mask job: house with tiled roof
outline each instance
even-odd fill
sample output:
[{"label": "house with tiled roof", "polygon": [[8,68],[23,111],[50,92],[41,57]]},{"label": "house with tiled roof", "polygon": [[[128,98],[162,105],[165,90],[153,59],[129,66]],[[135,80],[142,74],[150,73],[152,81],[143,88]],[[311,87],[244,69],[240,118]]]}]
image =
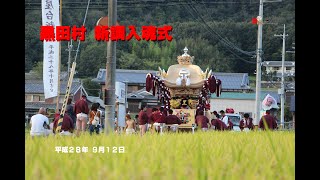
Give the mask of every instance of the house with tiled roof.
[{"label": "house with tiled roof", "polygon": [[[279,61],[264,61],[262,64],[263,68],[264,66],[267,74],[271,73],[275,73],[275,76],[280,78],[281,76],[282,78],[282,62],[281,60]],[[295,62],[293,61],[284,61],[284,76],[295,76]]]},{"label": "house with tiled roof", "polygon": [[250,86],[248,85],[250,84],[249,79],[248,73],[231,73],[217,72],[213,72],[213,75],[215,75],[217,79],[220,79],[222,83],[222,92],[252,92],[252,90]]},{"label": "house with tiled roof", "polygon": [[[56,97],[45,99],[44,96],[44,91],[43,80],[41,79],[26,79],[25,82],[25,111],[26,115],[30,116],[38,112],[39,108],[43,107],[51,109],[56,109],[57,101],[58,98]],[[78,79],[74,79],[71,86],[70,91],[69,97],[73,99],[73,102],[77,101],[81,96],[83,94],[88,95],[84,88],[83,87],[81,81]],[[60,84],[59,105],[59,107],[63,107],[62,106],[65,96],[68,81],[61,81]]]},{"label": "house with tiled roof", "polygon": [[[148,92],[145,90],[146,76],[149,73],[156,75],[158,71],[154,70],[136,70],[120,69],[116,69],[116,81],[122,82],[126,83],[128,88],[127,90],[128,110],[131,112],[136,112],[140,106],[142,104],[150,106],[156,106],[160,104],[157,101],[157,97],[153,96],[152,92]],[[232,73],[216,72],[212,72],[216,77],[222,81],[222,92],[253,92],[249,85],[249,80],[248,73]],[[106,69],[100,69],[98,73],[96,78],[92,79],[92,81],[97,82],[101,85],[101,89],[102,93],[105,87],[106,73]]]},{"label": "house with tiled roof", "polygon": [[149,107],[157,107],[161,106],[160,102],[159,102],[157,97],[153,95],[152,91],[148,92],[145,87],[137,91],[132,92],[127,94],[128,106],[128,110],[131,112],[138,112],[138,111],[141,106],[141,105],[145,105]]},{"label": "house with tiled roof", "polygon": [[[156,74],[157,71],[153,70],[138,70],[120,69],[116,69],[115,76],[115,81],[122,82],[127,84],[127,93],[131,93],[132,92],[137,91],[145,87],[146,79],[146,75],[149,73]],[[105,89],[106,73],[106,69],[99,69],[98,73],[96,78],[92,79],[92,81],[99,83],[101,86],[101,90]]]},{"label": "house with tiled roof", "polygon": [[[230,92],[228,91],[235,92],[252,91],[251,87],[249,85],[249,80],[248,73],[231,73],[217,72],[213,72],[213,73],[216,77],[222,81],[222,92]],[[145,87],[146,77],[147,74],[150,73],[154,75],[156,75],[158,71],[152,70],[136,70],[120,69],[116,69],[116,81],[127,83],[128,87],[128,93],[132,92],[137,91]],[[98,73],[96,78],[92,79],[92,81],[97,82],[100,84],[102,89],[106,88],[104,87],[106,79],[106,69],[99,69]]]}]

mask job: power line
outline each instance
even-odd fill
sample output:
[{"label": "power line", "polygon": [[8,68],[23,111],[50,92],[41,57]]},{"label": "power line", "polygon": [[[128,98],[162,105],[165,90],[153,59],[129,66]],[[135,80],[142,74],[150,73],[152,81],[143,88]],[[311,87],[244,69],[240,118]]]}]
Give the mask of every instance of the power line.
[{"label": "power line", "polygon": [[[83,21],[83,27],[85,24],[86,20],[89,7],[90,3],[90,0],[88,0],[87,6],[85,14]],[[81,42],[79,38],[78,41],[78,45],[76,51],[75,59],[74,62],[76,62],[78,53],[79,52],[80,44]]]},{"label": "power line", "polygon": [[[231,46],[226,43],[228,42],[224,42],[225,40],[218,34],[216,35],[220,36],[221,39],[218,39],[221,43],[230,48],[227,48],[228,52],[229,51],[241,60],[245,62],[254,64],[256,62],[249,61],[242,58],[236,54],[231,50],[229,49],[232,48]],[[211,31],[212,30],[211,27],[209,27],[206,23],[205,25],[207,26],[203,26],[207,28],[207,30]],[[210,35],[213,35],[211,36],[215,37],[211,32]],[[199,22],[200,22],[196,17],[195,19]],[[190,4],[187,5],[191,6]]]},{"label": "power line", "polygon": [[[228,43],[229,42],[225,42],[223,41],[227,41],[217,33],[215,32],[217,35],[218,36],[221,38],[219,39],[218,40],[229,48],[226,49],[229,51],[237,57],[238,57],[238,59],[243,61],[247,63],[255,64],[257,62],[250,61],[243,58],[238,55],[231,50],[229,49],[232,48]],[[212,31],[212,28],[209,26],[204,22],[205,26],[204,26],[208,31]],[[185,8],[199,23],[200,21],[189,11],[187,10],[189,9]],[[215,37],[211,32],[210,35],[213,35],[211,36]],[[187,4],[188,5],[191,7],[193,5]],[[204,21],[202,18],[202,22]],[[198,17],[200,17],[199,14]]]},{"label": "power line", "polygon": [[[188,2],[178,1],[138,1],[140,2],[134,1],[118,1],[119,4],[117,8],[142,8],[160,6],[169,6],[184,5],[188,4]],[[63,2],[63,5],[62,5],[64,9],[86,9],[86,2]],[[234,2],[228,1],[230,2],[220,1],[206,1],[200,0],[195,2],[198,4],[208,4],[206,5],[215,4],[249,4],[251,5],[253,3],[247,2]],[[41,3],[25,2],[25,10],[41,10]],[[90,6],[91,9],[106,9],[107,5],[107,2],[92,2]]]},{"label": "power line", "polygon": [[223,38],[220,34],[213,30],[206,22],[200,14],[199,12],[194,5],[187,4],[195,11],[195,12],[202,21],[210,30],[212,32],[216,35],[222,39],[222,41],[226,43],[227,47],[228,45],[229,47],[239,51],[240,52],[249,56],[251,56],[255,54],[255,53],[253,50],[252,52],[244,51],[232,43],[227,39]]}]

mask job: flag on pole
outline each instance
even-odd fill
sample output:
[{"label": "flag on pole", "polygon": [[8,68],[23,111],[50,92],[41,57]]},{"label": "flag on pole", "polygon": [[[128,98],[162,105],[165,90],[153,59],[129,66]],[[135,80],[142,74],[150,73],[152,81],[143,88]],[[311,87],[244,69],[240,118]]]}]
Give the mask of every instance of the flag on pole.
[{"label": "flag on pole", "polygon": [[262,102],[262,108],[264,111],[269,110],[273,108],[279,109],[279,107],[278,107],[276,99],[269,94],[267,94],[267,95]]},{"label": "flag on pole", "polygon": [[[52,97],[56,97],[58,94],[58,79],[59,71],[58,73],[59,67],[59,49],[60,43],[56,41],[45,41],[44,39],[43,44],[43,53],[44,51],[43,60],[43,77],[44,91],[45,99],[51,98]],[[43,0],[41,1],[42,9],[42,26],[54,26],[54,30],[56,28],[55,27],[60,25],[59,16],[59,0]]]}]

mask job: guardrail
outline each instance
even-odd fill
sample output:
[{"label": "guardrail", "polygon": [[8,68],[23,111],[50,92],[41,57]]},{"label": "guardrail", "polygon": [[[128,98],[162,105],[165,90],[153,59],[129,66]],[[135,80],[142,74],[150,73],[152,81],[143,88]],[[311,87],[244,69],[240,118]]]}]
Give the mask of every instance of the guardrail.
[{"label": "guardrail", "polygon": [[292,121],[288,121],[290,122],[284,122],[284,126],[283,129],[288,130],[294,130],[295,128],[294,122]]}]

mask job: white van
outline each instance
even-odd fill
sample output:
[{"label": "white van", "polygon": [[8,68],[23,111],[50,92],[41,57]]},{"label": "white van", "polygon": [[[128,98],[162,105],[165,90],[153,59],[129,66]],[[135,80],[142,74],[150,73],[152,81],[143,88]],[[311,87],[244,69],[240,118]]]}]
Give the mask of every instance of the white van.
[{"label": "white van", "polygon": [[233,124],[233,130],[236,131],[241,131],[239,127],[241,119],[242,119],[242,116],[240,114],[226,113],[225,115],[229,117],[229,119]]}]

